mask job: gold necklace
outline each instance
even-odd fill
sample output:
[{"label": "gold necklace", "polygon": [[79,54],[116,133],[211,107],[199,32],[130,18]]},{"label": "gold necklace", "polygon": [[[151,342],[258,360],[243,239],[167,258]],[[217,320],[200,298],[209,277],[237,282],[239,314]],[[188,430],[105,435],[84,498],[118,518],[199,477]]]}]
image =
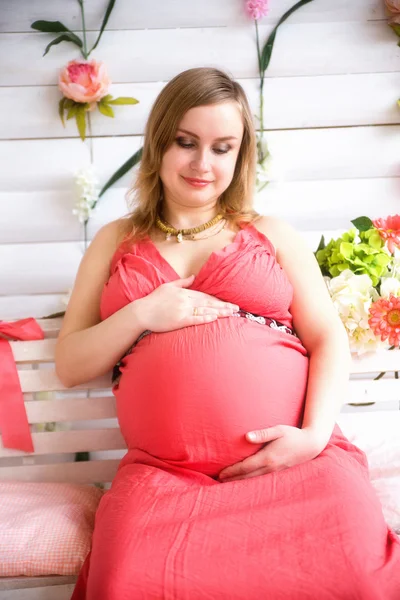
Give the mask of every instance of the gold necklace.
[{"label": "gold necklace", "polygon": [[182,229],[178,230],[171,226],[170,226],[158,216],[156,218],[155,224],[157,228],[164,232],[166,235],[166,240],[169,240],[172,236],[176,237],[178,243],[182,242],[185,236],[192,236],[211,227],[217,223],[223,218],[223,214],[218,214],[212,219],[206,223],[202,225],[195,227],[186,229]]},{"label": "gold necklace", "polygon": [[203,235],[199,237],[195,237],[195,235],[189,236],[184,238],[185,240],[192,241],[198,241],[210,238],[217,235],[226,228],[227,221],[225,220],[219,222],[219,224],[212,232],[207,235]]}]

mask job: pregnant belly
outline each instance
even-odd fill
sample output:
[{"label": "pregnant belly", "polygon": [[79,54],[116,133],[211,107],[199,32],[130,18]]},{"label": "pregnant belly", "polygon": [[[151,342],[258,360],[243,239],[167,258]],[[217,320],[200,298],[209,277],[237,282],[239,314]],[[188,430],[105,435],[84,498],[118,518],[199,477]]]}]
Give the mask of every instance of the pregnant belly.
[{"label": "pregnant belly", "polygon": [[246,432],[279,424],[301,426],[301,422],[307,384],[308,362],[306,351],[299,340],[293,336],[244,319],[232,317],[208,324],[145,337],[123,361],[122,376],[115,390],[120,427],[129,448],[139,448],[154,457],[170,464],[197,470],[213,477],[223,468],[254,453],[259,448],[245,440]]}]

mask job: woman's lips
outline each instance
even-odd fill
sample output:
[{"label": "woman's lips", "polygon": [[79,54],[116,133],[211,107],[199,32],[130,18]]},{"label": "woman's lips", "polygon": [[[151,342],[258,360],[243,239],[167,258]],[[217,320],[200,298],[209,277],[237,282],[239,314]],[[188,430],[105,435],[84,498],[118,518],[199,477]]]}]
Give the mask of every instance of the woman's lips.
[{"label": "woman's lips", "polygon": [[190,185],[194,187],[201,188],[205,187],[211,183],[211,181],[202,180],[189,178],[183,177],[184,180]]}]

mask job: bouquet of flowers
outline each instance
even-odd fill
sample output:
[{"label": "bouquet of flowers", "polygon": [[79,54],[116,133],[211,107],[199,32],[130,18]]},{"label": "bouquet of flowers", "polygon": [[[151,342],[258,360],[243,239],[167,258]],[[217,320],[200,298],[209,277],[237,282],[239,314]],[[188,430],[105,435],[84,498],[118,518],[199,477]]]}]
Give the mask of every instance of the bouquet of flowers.
[{"label": "bouquet of flowers", "polygon": [[400,348],[400,214],[372,220],[364,216],[351,221],[354,227],[337,239],[331,241],[326,245],[323,235],[315,255],[335,306],[348,333],[351,351],[360,354],[381,349]]}]

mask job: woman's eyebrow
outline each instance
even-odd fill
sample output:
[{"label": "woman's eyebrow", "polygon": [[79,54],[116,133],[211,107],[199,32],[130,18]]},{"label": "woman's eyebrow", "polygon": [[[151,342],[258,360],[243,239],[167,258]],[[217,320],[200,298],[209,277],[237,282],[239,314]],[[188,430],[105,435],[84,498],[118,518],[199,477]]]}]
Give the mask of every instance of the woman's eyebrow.
[{"label": "woman's eyebrow", "polygon": [[[224,137],[215,138],[215,141],[219,141],[234,140],[239,139],[233,136],[226,136]],[[197,139],[199,139],[199,136],[192,132],[180,128],[176,131],[179,131],[187,134]]]}]

